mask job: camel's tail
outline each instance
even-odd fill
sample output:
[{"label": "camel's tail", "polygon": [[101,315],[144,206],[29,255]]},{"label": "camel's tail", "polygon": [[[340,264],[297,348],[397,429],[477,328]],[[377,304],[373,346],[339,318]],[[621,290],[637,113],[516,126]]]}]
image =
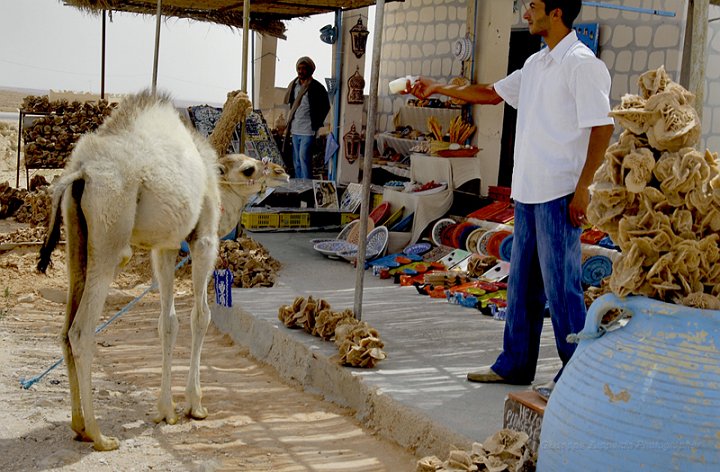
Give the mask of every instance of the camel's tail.
[{"label": "camel's tail", "polygon": [[60,229],[62,220],[61,205],[63,196],[69,185],[73,184],[73,198],[79,206],[80,199],[84,186],[84,173],[80,170],[64,176],[54,185],[52,201],[52,208],[48,230],[40,250],[37,269],[44,274],[51,263],[51,257],[52,253],[60,239]]}]

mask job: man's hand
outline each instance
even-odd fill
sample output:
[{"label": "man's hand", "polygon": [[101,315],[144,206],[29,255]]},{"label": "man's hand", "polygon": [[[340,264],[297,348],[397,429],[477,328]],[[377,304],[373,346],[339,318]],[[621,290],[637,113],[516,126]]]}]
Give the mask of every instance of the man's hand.
[{"label": "man's hand", "polygon": [[590,199],[588,187],[580,187],[582,188],[577,188],[569,205],[569,216],[572,224],[577,227],[582,227],[588,223],[586,214]]},{"label": "man's hand", "polygon": [[412,84],[409,79],[406,85],[406,89],[404,93],[413,95],[421,99],[425,99],[432,95],[436,93],[435,86],[436,86],[435,82],[427,78],[420,77]]},{"label": "man's hand", "polygon": [[574,196],[569,205],[569,216],[573,225],[580,227],[587,224],[586,212],[590,201],[589,188],[593,181],[594,174],[602,162],[611,137],[614,130],[614,125],[595,126],[591,129],[586,160],[584,165],[575,190]]}]

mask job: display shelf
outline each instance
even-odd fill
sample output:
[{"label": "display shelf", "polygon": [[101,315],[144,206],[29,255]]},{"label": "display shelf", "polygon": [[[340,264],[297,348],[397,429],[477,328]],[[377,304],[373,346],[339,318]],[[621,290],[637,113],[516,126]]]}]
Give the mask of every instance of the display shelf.
[{"label": "display shelf", "polygon": [[445,176],[447,182],[453,190],[470,181],[476,179],[481,180],[480,165],[479,157],[461,158],[454,158],[440,157],[419,153],[411,153],[411,159],[412,179],[423,183],[430,180],[441,180],[438,176]]},{"label": "display shelf", "polygon": [[427,119],[433,115],[442,127],[444,132],[448,130],[450,122],[462,113],[462,108],[439,108],[425,107],[403,106],[398,110],[393,119],[393,124],[395,127],[410,126],[414,129],[427,133]]},{"label": "display shelf", "polygon": [[375,134],[375,139],[377,143],[377,147],[380,153],[384,155],[387,148],[391,148],[406,158],[411,155],[411,149],[423,141],[415,139],[407,139],[399,137],[389,132]]},{"label": "display shelf", "polygon": [[[23,128],[32,125],[33,122],[39,118],[53,114],[52,112],[32,112],[21,109],[20,108],[18,116],[18,136],[17,151],[16,174],[16,188],[19,188],[20,171],[21,163],[21,156]],[[28,165],[26,159],[25,171],[26,169],[26,188],[29,188],[29,169],[54,168],[58,168],[57,166],[51,167],[37,166],[33,164]]]}]

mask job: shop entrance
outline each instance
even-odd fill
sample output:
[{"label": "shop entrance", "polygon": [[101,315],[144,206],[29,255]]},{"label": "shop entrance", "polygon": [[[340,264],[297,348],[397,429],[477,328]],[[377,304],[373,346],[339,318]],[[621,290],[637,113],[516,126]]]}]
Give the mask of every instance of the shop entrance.
[{"label": "shop entrance", "polygon": [[[516,131],[516,123],[517,113],[515,109],[505,104],[501,143],[501,149],[498,182],[499,186],[510,186],[512,177],[514,144]],[[516,70],[521,68],[528,57],[540,49],[540,36],[530,34],[526,29],[521,30],[512,30],[510,37],[509,57],[508,66],[508,75]]]}]

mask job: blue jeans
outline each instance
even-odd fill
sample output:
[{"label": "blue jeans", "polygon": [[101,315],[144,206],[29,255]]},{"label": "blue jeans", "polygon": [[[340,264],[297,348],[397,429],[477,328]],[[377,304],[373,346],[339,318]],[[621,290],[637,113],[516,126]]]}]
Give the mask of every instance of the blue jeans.
[{"label": "blue jeans", "polygon": [[[581,283],[581,248],[580,239],[581,229],[573,226],[569,219],[568,206],[572,196],[567,196],[541,204],[528,204],[516,203],[512,252],[508,288],[508,303],[504,335],[503,350],[491,369],[511,383],[530,384],[535,378],[546,299],[548,302],[558,353],[564,367],[574,353],[576,345],[566,342],[567,334],[579,332],[584,326],[586,311]],[[562,368],[556,376],[556,381],[562,373]]]},{"label": "blue jeans", "polygon": [[292,135],[293,153],[293,163],[295,175],[296,178],[301,178],[312,179],[312,145],[314,140],[314,136],[298,135]]}]

